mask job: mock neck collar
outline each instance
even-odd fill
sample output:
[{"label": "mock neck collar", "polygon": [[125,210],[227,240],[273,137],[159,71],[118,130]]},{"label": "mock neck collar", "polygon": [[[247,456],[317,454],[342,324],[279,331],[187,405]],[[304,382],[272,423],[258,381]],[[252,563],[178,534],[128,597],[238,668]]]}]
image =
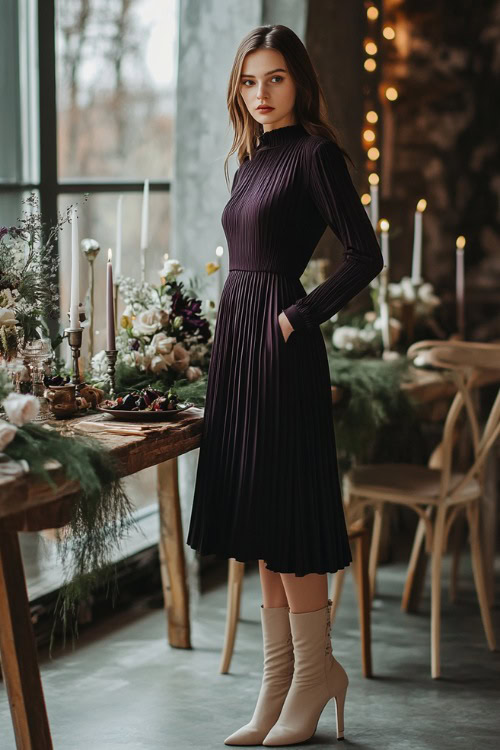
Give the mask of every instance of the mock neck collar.
[{"label": "mock neck collar", "polygon": [[265,147],[285,144],[301,137],[308,133],[301,124],[290,125],[284,126],[263,132],[259,137],[259,147],[261,146]]}]

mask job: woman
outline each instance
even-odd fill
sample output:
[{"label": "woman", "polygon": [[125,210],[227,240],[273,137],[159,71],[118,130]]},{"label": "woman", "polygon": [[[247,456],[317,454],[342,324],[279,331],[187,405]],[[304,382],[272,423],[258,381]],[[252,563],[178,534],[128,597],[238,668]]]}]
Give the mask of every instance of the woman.
[{"label": "woman", "polygon": [[[228,157],[237,150],[239,163],[221,220],[228,241],[229,271],[220,301],[209,370],[204,421],[191,520],[187,543],[198,552],[241,561],[258,560],[263,602],[260,608],[264,646],[264,675],[252,720],[225,740],[229,745],[287,745],[311,738],[326,702],[335,697],[338,737],[343,738],[343,706],[349,678],[331,652],[327,573],[346,567],[352,560],[343,510],[336,455],[328,360],[320,324],[329,319],[381,271],[383,264],[378,241],[351,179],[332,127],[327,121],[324,97],[305,47],[292,30],[280,24],[253,29],[241,42],[231,72],[227,106],[234,129],[234,142]],[[344,260],[332,276],[307,295],[299,279],[328,223],[344,245]]]}]

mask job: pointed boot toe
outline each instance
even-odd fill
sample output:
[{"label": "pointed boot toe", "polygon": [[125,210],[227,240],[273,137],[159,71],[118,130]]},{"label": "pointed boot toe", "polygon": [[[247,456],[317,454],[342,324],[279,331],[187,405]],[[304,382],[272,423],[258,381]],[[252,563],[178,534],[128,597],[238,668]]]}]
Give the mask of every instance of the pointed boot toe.
[{"label": "pointed boot toe", "polygon": [[260,611],[261,615],[264,651],[264,667],[261,687],[254,713],[250,721],[227,738],[224,743],[228,745],[261,745],[263,740],[277,721],[293,677],[294,661],[293,647],[288,607],[272,608],[265,608],[261,605]]}]

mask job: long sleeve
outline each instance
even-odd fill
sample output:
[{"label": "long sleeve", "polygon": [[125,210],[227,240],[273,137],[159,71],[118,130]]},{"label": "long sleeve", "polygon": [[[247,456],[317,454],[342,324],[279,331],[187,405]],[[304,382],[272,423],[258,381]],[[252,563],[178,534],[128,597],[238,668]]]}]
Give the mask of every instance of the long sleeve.
[{"label": "long sleeve", "polygon": [[323,140],[312,153],[309,183],[309,190],[312,198],[321,215],[334,232],[344,247],[343,261],[331,276],[311,292],[283,310],[294,330],[312,328],[327,320],[338,311],[352,298],[368,285],[383,269],[383,259],[377,237],[352,181],[341,148],[331,140]]}]

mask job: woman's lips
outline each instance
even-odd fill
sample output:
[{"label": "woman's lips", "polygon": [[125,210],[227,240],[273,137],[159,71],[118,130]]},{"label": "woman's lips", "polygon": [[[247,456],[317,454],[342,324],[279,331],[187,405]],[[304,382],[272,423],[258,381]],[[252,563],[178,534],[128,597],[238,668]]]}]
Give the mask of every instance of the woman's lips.
[{"label": "woman's lips", "polygon": [[259,107],[257,111],[263,112],[267,112],[272,110],[275,108],[271,107]]}]

